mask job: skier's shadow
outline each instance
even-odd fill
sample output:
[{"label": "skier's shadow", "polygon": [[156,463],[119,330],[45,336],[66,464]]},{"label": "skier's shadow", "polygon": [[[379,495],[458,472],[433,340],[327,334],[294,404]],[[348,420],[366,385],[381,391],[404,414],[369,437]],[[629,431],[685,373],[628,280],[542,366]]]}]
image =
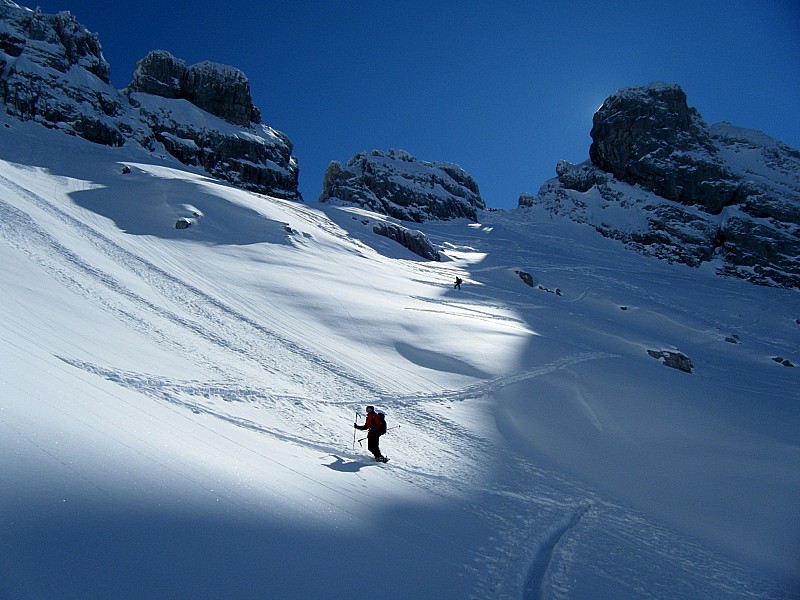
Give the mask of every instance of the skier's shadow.
[{"label": "skier's shadow", "polygon": [[330,455],[334,457],[333,463],[323,465],[329,468],[336,471],[350,473],[354,473],[358,472],[363,468],[370,466],[369,464],[366,464],[357,460],[348,459],[335,455]]}]

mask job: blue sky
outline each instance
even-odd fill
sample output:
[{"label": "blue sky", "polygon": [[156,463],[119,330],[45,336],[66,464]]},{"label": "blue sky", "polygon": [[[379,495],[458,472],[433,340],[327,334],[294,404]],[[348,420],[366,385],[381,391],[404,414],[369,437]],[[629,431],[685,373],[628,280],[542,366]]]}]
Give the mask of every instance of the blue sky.
[{"label": "blue sky", "polygon": [[581,162],[588,158],[592,116],[605,98],[619,88],[659,81],[678,83],[709,124],[723,120],[762,131],[800,149],[800,4],[795,0],[675,0],[668,2],[637,0],[546,2],[408,1],[397,0],[280,2],[128,0],[39,0],[26,4],[49,13],[68,10],[99,36],[117,88],[127,85],[136,63],[151,49],[166,49],[189,65],[205,59],[238,67],[250,78],[252,95],[266,123],[290,136],[300,165],[300,188],[307,202],[317,200],[327,164],[365,150],[403,148],[421,159],[453,162],[465,168],[477,181],[488,206],[513,209],[521,192],[534,192],[554,174],[558,159]]}]

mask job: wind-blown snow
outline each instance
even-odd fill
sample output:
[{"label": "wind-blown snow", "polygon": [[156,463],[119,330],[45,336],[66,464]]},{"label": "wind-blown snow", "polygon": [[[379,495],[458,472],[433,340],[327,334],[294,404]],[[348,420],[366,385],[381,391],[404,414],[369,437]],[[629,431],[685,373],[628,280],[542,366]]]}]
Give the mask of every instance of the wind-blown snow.
[{"label": "wind-blown snow", "polygon": [[[390,598],[792,598],[800,587],[800,369],[779,365],[777,356],[800,365],[800,297],[793,291],[761,287],[637,255],[585,226],[555,219],[523,224],[511,214],[487,212],[478,226],[464,221],[416,225],[447,255],[441,263],[424,262],[387,239],[372,235],[362,210],[294,203],[246,193],[138,149],[100,147],[33,124],[0,119],[0,460],[0,596],[27,598],[349,598],[365,593]],[[391,431],[380,442],[391,463],[375,464],[353,434],[352,421],[367,403],[385,409]],[[648,355],[647,350],[677,350],[692,358],[693,375],[670,369]],[[532,273],[535,287],[525,286],[517,271]],[[187,230],[174,229],[179,217],[193,221]],[[465,280],[460,292],[451,286],[456,274]]]}]

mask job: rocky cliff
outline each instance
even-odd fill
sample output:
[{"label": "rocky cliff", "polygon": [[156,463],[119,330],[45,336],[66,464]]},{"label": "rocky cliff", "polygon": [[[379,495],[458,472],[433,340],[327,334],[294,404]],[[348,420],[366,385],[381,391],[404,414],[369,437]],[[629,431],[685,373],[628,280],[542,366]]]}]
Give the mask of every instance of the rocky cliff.
[{"label": "rocky cliff", "polygon": [[623,89],[608,98],[594,116],[589,161],[577,166],[561,160],[556,168],[557,177],[547,182],[536,195],[522,194],[518,205],[533,214],[539,211],[567,215],[574,220],[590,224],[607,237],[618,239],[644,253],[694,266],[710,261],[721,274],[739,277],[761,284],[800,288],[800,152],[762,133],[722,123],[709,127],[696,109],[688,106],[685,92],[677,85],[657,83],[648,86]]},{"label": "rocky cliff", "polygon": [[101,144],[117,146],[134,142],[155,153],[167,152],[184,163],[201,167],[213,175],[249,190],[285,198],[299,198],[297,161],[292,155],[292,144],[285,135],[261,123],[260,113],[252,101],[248,80],[242,72],[232,67],[205,62],[187,67],[182,61],[163,51],[151,52],[138,63],[130,85],[121,91],[109,84],[110,67],[103,57],[98,35],[90,32],[68,12],[51,15],[21,7],[9,0],[0,0],[0,100],[9,114],[23,120],[31,120]]},{"label": "rocky cliff", "polygon": [[331,162],[325,174],[320,202],[337,201],[358,205],[401,220],[419,222],[431,219],[467,218],[473,221],[477,220],[477,210],[486,208],[475,180],[460,167],[451,163],[421,161],[403,150],[390,150],[386,152],[375,151],[355,154],[343,167],[339,161]]}]

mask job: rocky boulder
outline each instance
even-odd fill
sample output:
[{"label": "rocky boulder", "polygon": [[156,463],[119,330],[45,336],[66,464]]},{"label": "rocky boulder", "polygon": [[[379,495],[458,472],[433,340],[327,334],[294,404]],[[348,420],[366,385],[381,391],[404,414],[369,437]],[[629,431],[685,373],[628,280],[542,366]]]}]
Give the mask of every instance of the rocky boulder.
[{"label": "rocky boulder", "polygon": [[662,362],[666,366],[687,373],[693,373],[694,367],[689,357],[678,351],[667,351],[647,350],[648,354],[652,357]]},{"label": "rocky boulder", "polygon": [[417,231],[413,231],[395,223],[387,222],[378,222],[373,227],[373,232],[379,235],[392,239],[408,249],[415,254],[423,258],[434,261],[440,261],[440,255],[424,233]]},{"label": "rocky boulder", "polygon": [[360,206],[401,220],[419,222],[431,219],[447,220],[457,218],[477,219],[477,211],[486,208],[476,182],[460,167],[451,163],[421,161],[403,150],[390,150],[386,152],[375,151],[355,154],[343,167],[338,161],[331,162],[325,174],[320,202],[338,201]]}]

